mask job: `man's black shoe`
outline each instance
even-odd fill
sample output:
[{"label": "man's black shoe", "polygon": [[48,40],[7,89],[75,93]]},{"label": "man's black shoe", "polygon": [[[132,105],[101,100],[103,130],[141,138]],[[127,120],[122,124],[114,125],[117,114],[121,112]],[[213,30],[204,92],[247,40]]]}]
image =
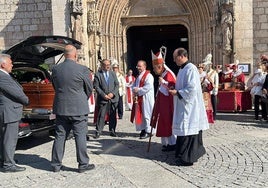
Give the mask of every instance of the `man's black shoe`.
[{"label": "man's black shoe", "polygon": [[140,139],[145,139],[151,136],[147,133],[143,134],[145,135],[140,136]]},{"label": "man's black shoe", "polygon": [[83,172],[91,170],[95,168],[95,165],[93,164],[88,164],[87,167],[83,168],[79,168],[78,171],[79,173],[83,173]]},{"label": "man's black shoe", "polygon": [[144,136],[146,132],[144,131],[146,130],[142,130],[140,133],[140,137]]},{"label": "man's black shoe", "polygon": [[6,168],[4,168],[4,172],[6,173],[10,173],[17,172],[25,171],[27,169],[25,167],[21,167],[16,165]]},{"label": "man's black shoe", "polygon": [[113,129],[110,133],[110,136],[115,137],[117,137],[117,135]]},{"label": "man's black shoe", "polygon": [[162,145],[162,150],[161,148],[162,151],[166,149],[167,147],[167,145]]},{"label": "man's black shoe", "polygon": [[162,151],[165,152],[174,151],[176,149],[176,145],[168,145],[164,148],[162,148]]},{"label": "man's black shoe", "polygon": [[94,138],[97,139],[100,137],[100,133],[98,132],[96,132]]},{"label": "man's black shoe", "polygon": [[62,166],[60,167],[53,167],[53,172],[59,172],[65,168]]}]

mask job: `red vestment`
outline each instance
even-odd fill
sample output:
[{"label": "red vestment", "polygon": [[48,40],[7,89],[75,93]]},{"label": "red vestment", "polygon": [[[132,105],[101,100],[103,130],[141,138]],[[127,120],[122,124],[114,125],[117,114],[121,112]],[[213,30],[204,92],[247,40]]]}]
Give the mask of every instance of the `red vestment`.
[{"label": "red vestment", "polygon": [[[142,122],[142,106],[143,96],[137,96],[137,98],[138,98],[136,102],[134,102],[133,107],[131,112],[131,116],[130,120],[133,124],[134,120],[135,117],[135,121],[137,125],[140,125]],[[151,71],[146,71],[142,77],[139,83],[139,87],[143,87],[145,83],[145,80],[147,76],[150,72]]]},{"label": "red vestment", "polygon": [[[151,126],[155,128],[156,127],[157,127],[156,132],[156,136],[159,137],[168,137],[172,135],[172,131],[173,111],[174,111],[173,104],[173,95],[172,95],[167,92],[168,95],[163,94],[160,90],[158,90],[151,120]],[[163,78],[164,80],[168,82],[168,84],[163,86],[164,88],[165,86],[167,90],[172,87],[175,88],[175,83],[176,81],[174,76],[175,75],[168,71],[167,72]]]},{"label": "red vestment", "polygon": [[[134,76],[126,76],[126,85],[129,87],[126,87],[126,91],[127,101],[126,101],[129,106],[129,109],[132,109],[133,99],[133,95],[131,85],[135,82],[135,78]],[[131,79],[129,78],[131,77]]]},{"label": "red vestment", "polygon": [[233,77],[233,73],[231,72],[227,72],[229,73],[224,73],[223,76],[222,82],[231,82]]},{"label": "red vestment", "polygon": [[240,74],[236,77],[235,78],[235,82],[238,82],[245,83],[245,75],[242,73]]}]

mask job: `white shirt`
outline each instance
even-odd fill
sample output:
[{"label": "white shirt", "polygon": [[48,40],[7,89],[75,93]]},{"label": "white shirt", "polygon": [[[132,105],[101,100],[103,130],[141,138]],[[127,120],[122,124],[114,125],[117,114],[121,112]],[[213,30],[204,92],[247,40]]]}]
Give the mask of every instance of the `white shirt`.
[{"label": "white shirt", "polygon": [[[253,86],[251,90],[250,91],[251,94],[253,95],[257,95],[262,96],[262,86],[265,80],[266,74],[265,72],[260,72],[262,73],[258,73],[255,75],[254,76],[251,82],[251,83]],[[258,83],[260,84],[258,85],[253,85],[257,83]]]},{"label": "white shirt", "polygon": [[119,83],[119,95],[122,96],[126,94],[126,82],[124,77],[121,73],[117,72],[116,71],[116,75]]}]

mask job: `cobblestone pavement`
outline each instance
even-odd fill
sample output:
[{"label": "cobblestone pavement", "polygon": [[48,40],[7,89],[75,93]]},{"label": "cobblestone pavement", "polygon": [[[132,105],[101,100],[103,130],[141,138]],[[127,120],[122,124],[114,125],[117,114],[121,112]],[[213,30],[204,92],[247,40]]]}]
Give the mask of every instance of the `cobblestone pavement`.
[{"label": "cobblestone pavement", "polygon": [[92,187],[204,187],[268,187],[268,122],[254,121],[253,111],[241,113],[219,113],[218,118],[215,124],[211,125],[210,129],[203,134],[204,142],[207,152],[197,163],[190,167],[179,167],[174,164],[175,157],[173,152],[161,152],[160,138],[152,137],[151,149],[147,153],[148,140],[140,140],[132,125],[129,121],[129,112],[125,112],[124,119],[118,121],[118,126],[117,130],[119,137],[115,138],[109,137],[107,125],[103,135],[97,140],[93,139],[94,130],[94,126],[89,126],[89,134],[91,137],[88,143],[88,150],[91,162],[96,165],[96,169],[81,174],[77,172],[77,166],[74,142],[73,139],[66,142],[66,149],[63,163],[67,168],[63,171],[56,173],[52,172],[50,167],[51,151],[54,137],[42,134],[30,138],[19,140],[18,147],[16,153],[16,158],[21,166],[25,166],[28,169],[24,172],[9,174],[0,172],[0,187]]}]

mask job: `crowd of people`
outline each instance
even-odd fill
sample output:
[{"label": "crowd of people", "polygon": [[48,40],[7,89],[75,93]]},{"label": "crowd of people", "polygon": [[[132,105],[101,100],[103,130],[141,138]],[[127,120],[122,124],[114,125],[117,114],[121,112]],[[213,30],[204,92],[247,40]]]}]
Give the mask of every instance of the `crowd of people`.
[{"label": "crowd of people", "polygon": [[[255,120],[262,120],[267,121],[267,112],[268,106],[267,108],[268,102],[267,100],[268,96],[267,97],[268,83],[267,70],[268,62],[268,58],[266,55],[262,55],[260,59],[255,65],[255,67],[254,74],[249,78],[248,83],[248,90],[250,90],[250,92],[253,98],[253,102],[255,115]],[[261,118],[259,118],[259,114],[261,111]]]},{"label": "crowd of people", "polygon": [[[213,123],[216,119],[217,105],[217,94],[220,89],[230,89],[234,87],[241,90],[245,88],[245,77],[242,71],[237,68],[237,64],[225,65],[226,70],[222,71],[220,66],[213,67],[211,53],[197,66],[190,62],[187,50],[183,48],[174,49],[173,56],[174,61],[179,68],[177,75],[168,67],[165,61],[165,55],[161,48],[155,55],[152,51],[152,65],[154,73],[157,77],[158,87],[155,94],[154,84],[155,80],[153,75],[147,68],[147,62],[139,60],[136,66],[138,74],[135,78],[130,68],[125,76],[122,72],[118,61],[114,59],[103,59],[97,72],[95,73],[77,62],[77,52],[75,46],[67,45],[64,52],[65,61],[52,68],[52,83],[55,90],[55,95],[53,107],[53,112],[56,116],[56,132],[52,150],[51,166],[54,172],[58,172],[63,169],[62,159],[64,155],[65,143],[71,130],[75,139],[78,167],[79,173],[94,169],[95,165],[89,163],[90,159],[87,153],[86,145],[88,128],[87,123],[89,113],[94,113],[94,122],[96,126],[94,138],[99,139],[106,124],[108,124],[110,136],[117,137],[117,121],[123,118],[125,109],[131,111],[131,116],[123,119],[129,118],[139,133],[139,139],[147,139],[153,136],[160,137],[163,152],[175,151],[176,164],[180,166],[191,166],[206,152],[202,139],[203,131],[209,129],[209,123]],[[26,169],[17,165],[14,159],[15,148],[17,141],[18,122],[21,117],[22,106],[28,104],[28,99],[19,85],[8,75],[12,69],[12,63],[9,55],[0,54],[1,69],[0,74],[1,78],[0,107],[1,134],[0,157],[1,166],[5,172],[18,172]],[[259,112],[262,111],[262,118],[267,120],[266,103],[263,98],[267,98],[268,82],[266,67],[268,60],[268,56],[262,56],[262,61],[258,64],[254,74],[249,80],[251,93],[254,97],[255,119],[259,119]],[[11,104],[18,105],[17,112],[7,110]]]}]

